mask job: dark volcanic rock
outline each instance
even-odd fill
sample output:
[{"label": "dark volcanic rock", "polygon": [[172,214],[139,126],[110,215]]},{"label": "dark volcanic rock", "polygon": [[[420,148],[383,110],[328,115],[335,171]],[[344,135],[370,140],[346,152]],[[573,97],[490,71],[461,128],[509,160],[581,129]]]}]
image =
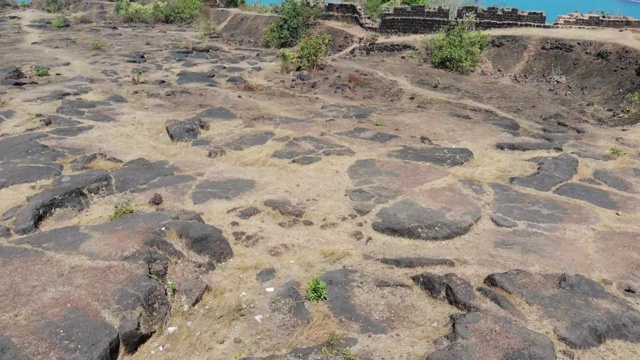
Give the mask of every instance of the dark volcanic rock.
[{"label": "dark volcanic rock", "polygon": [[15,67],[8,67],[10,68],[5,68],[1,70],[0,71],[3,75],[3,80],[16,80],[23,79],[27,77],[19,68]]},{"label": "dark volcanic rock", "polygon": [[39,143],[37,139],[46,138],[45,134],[27,134],[9,137],[0,138],[0,163],[9,162],[27,162],[31,165],[38,163],[51,163],[66,156],[64,152]]},{"label": "dark volcanic rock", "polygon": [[357,127],[352,130],[341,132],[335,133],[338,135],[344,136],[356,139],[366,140],[375,142],[380,143],[384,143],[391,140],[400,137],[393,134],[385,133],[361,127]]},{"label": "dark volcanic rock", "polygon": [[569,183],[561,186],[553,192],[558,195],[580,200],[585,201],[599,207],[612,210],[618,210],[618,204],[611,197],[611,193],[604,190],[578,183]]},{"label": "dark volcanic rock", "polygon": [[295,163],[303,165],[314,163],[321,160],[321,157],[332,156],[351,156],[355,154],[350,148],[326,140],[311,136],[302,136],[300,137],[295,137],[286,142],[283,148],[273,153],[272,157],[280,159],[288,159]]},{"label": "dark volcanic rock", "polygon": [[145,333],[140,327],[140,322],[136,319],[125,319],[121,324],[118,329],[121,345],[126,353],[133,353],[145,342],[151,337],[152,333]]},{"label": "dark volcanic rock", "polygon": [[554,344],[545,336],[518,325],[506,319],[476,312],[461,314],[451,315],[452,332],[445,338],[452,343],[444,349],[428,355],[427,360],[465,360],[488,359],[515,360],[556,360]]},{"label": "dark volcanic rock", "polygon": [[631,183],[626,180],[616,176],[605,170],[595,170],[593,174],[594,178],[599,181],[614,189],[625,192],[630,192],[633,187]]},{"label": "dark volcanic rock", "polygon": [[403,146],[402,150],[397,150],[389,153],[389,157],[418,162],[425,162],[441,166],[450,167],[462,165],[467,162],[473,160],[473,154],[469,149],[463,148],[418,148]]},{"label": "dark volcanic rock", "polygon": [[262,283],[267,282],[274,279],[276,276],[276,270],[273,268],[267,268],[262,270],[256,274],[256,279]]},{"label": "dark volcanic rock", "polygon": [[205,181],[197,185],[192,195],[192,200],[194,204],[198,204],[203,203],[212,199],[229,200],[233,199],[251,190],[255,187],[255,181],[246,179],[227,179],[229,180],[213,181]]},{"label": "dark volcanic rock", "polygon": [[485,287],[484,286],[476,289],[478,292],[497,305],[508,312],[517,317],[523,317],[522,313],[518,310],[516,306],[504,296],[499,294],[491,288]]},{"label": "dark volcanic rock", "polygon": [[209,263],[214,266],[221,263],[225,262],[233,257],[233,251],[228,241],[224,236],[221,230],[214,226],[195,222],[189,222],[171,221],[165,225],[166,228],[175,229],[179,237],[183,242],[185,247],[199,255],[205,256],[209,258]]},{"label": "dark volcanic rock", "polygon": [[516,177],[510,179],[511,183],[521,186],[535,189],[541,191],[549,191],[557,185],[570,180],[577,172],[578,164],[578,160],[572,156],[567,154],[563,154],[556,157],[547,157],[532,159],[532,161],[538,162],[538,168],[537,172],[526,177]]},{"label": "dark volcanic rock", "polygon": [[138,158],[126,163],[120,168],[113,173],[114,185],[116,191],[121,192],[132,190],[157,179],[168,176],[173,175],[176,168],[172,166],[166,161],[151,162],[142,158]]},{"label": "dark volcanic rock", "polygon": [[421,274],[412,276],[411,279],[431,296],[437,299],[445,299],[452,305],[466,311],[474,311],[478,309],[475,304],[476,295],[472,286],[469,282],[461,278],[453,273],[449,273],[443,276],[426,272]]},{"label": "dark volcanic rock", "polygon": [[11,231],[8,227],[1,225],[0,226],[0,238],[7,238],[11,237]]},{"label": "dark volcanic rock", "polygon": [[494,193],[494,204],[496,213],[503,217],[515,221],[522,221],[541,224],[551,224],[560,223],[566,218],[569,213],[568,209],[558,202],[542,197],[530,195],[517,191],[510,187],[505,185],[494,183],[490,185]]},{"label": "dark volcanic rock", "polygon": [[362,313],[351,299],[349,291],[350,287],[357,281],[353,278],[358,274],[356,270],[344,269],[340,269],[326,272],[321,278],[327,283],[327,291],[329,295],[327,300],[329,308],[334,315],[345,320],[354,322],[360,326],[360,333],[382,334],[386,334],[386,328],[372,318]]},{"label": "dark volcanic rock", "polygon": [[305,304],[305,298],[299,291],[300,285],[297,281],[291,280],[282,285],[282,289],[276,294],[276,299],[273,303],[274,310],[284,314],[289,314],[296,320],[304,322],[311,322],[312,316]]},{"label": "dark volcanic rock", "polygon": [[63,167],[61,165],[53,163],[38,165],[19,164],[8,162],[0,163],[0,189],[14,185],[34,182],[59,176],[62,172]]},{"label": "dark volcanic rock", "polygon": [[379,262],[389,265],[400,268],[415,268],[419,267],[442,266],[447,266],[454,267],[455,265],[454,261],[449,259],[428,258],[424,257],[408,257],[404,258],[384,258],[378,259]]},{"label": "dark volcanic rock", "polygon": [[200,134],[200,130],[209,130],[209,125],[205,122],[198,118],[193,118],[186,120],[182,121],[174,120],[169,120],[166,124],[165,128],[168,135],[172,142],[185,141],[189,141],[196,140]]},{"label": "dark volcanic rock", "polygon": [[212,86],[214,87],[218,85],[214,79],[216,75],[212,72],[194,72],[182,71],[178,73],[178,77],[177,84],[187,84],[194,83],[207,84],[207,86]]},{"label": "dark volcanic rock", "polygon": [[247,208],[240,211],[238,217],[241,219],[245,220],[249,219],[254,216],[259,214],[262,212],[256,207],[251,206]]},{"label": "dark volcanic rock", "polygon": [[85,155],[70,162],[74,171],[86,170],[90,169],[89,165],[95,161],[99,161],[110,162],[116,164],[121,164],[124,162],[114,157],[108,156],[102,153],[92,153],[94,154]]},{"label": "dark volcanic rock", "polygon": [[549,142],[533,142],[511,143],[506,143],[502,142],[496,144],[496,148],[500,150],[523,151],[546,150],[562,151],[562,146]]},{"label": "dark volcanic rock", "polygon": [[116,360],[118,356],[120,341],[118,333],[114,328],[101,318],[87,314],[76,308],[69,308],[64,316],[60,319],[45,319],[38,326],[42,332],[46,333],[51,342],[55,344],[62,358],[72,360]]},{"label": "dark volcanic rock", "polygon": [[385,208],[378,212],[377,216],[380,220],[373,224],[373,229],[384,234],[420,240],[448,240],[466,234],[479,219],[481,215],[480,209],[476,206],[471,207],[468,209],[455,209],[442,207],[434,208],[424,207],[410,200],[403,200],[393,205]]},{"label": "dark volcanic rock", "polygon": [[490,275],[484,280],[487,285],[500,288],[508,293],[523,298],[529,305],[539,307],[546,316],[553,320],[555,326],[554,330],[561,340],[573,348],[580,349],[596,347],[602,344],[607,340],[620,340],[632,342],[640,342],[640,313],[624,300],[608,292],[597,283],[581,275],[557,274],[535,274],[522,270],[514,270]]},{"label": "dark volcanic rock", "polygon": [[518,223],[510,219],[500,215],[496,214],[492,214],[491,213],[490,218],[493,223],[499,227],[506,228],[514,228],[518,226]]},{"label": "dark volcanic rock", "polygon": [[329,105],[323,105],[320,110],[313,118],[320,119],[367,119],[377,110],[373,108],[368,108],[356,106],[349,106],[335,105],[331,104]]},{"label": "dark volcanic rock", "polygon": [[264,201],[264,205],[274,210],[277,210],[281,215],[288,216],[292,216],[297,218],[301,218],[304,215],[305,211],[301,208],[295,205],[291,204],[291,202],[287,200],[269,199]]},{"label": "dark volcanic rock", "polygon": [[88,194],[93,193],[97,193],[111,185],[111,178],[106,171],[93,170],[81,174],[60,178],[53,183],[51,187],[44,190],[40,193],[30,198],[28,202],[17,214],[14,221],[14,228],[16,233],[21,234],[25,234],[36,230],[39,223],[47,217],[51,215],[54,210],[62,208],[70,208],[78,210],[83,210],[87,208],[89,203]]},{"label": "dark volcanic rock", "polygon": [[269,140],[275,136],[275,132],[267,131],[261,133],[253,134],[242,137],[226,144],[223,146],[232,150],[237,151],[242,151],[249,148],[266,144]]},{"label": "dark volcanic rock", "polygon": [[219,120],[232,120],[237,118],[237,115],[228,109],[223,107],[215,107],[217,108],[212,108],[202,111],[193,117],[199,118]]},{"label": "dark volcanic rock", "polygon": [[0,332],[0,359],[5,360],[30,360],[32,359],[20,351],[12,340],[7,336]]},{"label": "dark volcanic rock", "polygon": [[508,131],[509,132],[516,132],[520,129],[520,125],[514,120],[509,118],[504,117],[500,117],[498,118],[494,118],[486,120],[490,124]]}]

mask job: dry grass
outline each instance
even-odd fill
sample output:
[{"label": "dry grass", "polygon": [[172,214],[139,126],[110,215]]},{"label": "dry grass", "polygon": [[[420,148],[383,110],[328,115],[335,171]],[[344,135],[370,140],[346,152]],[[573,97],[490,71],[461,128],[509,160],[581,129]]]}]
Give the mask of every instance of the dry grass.
[{"label": "dry grass", "polygon": [[245,81],[243,84],[239,84],[238,87],[239,90],[251,92],[259,92],[263,91],[264,87],[260,84],[248,81]]},{"label": "dry grass", "polygon": [[101,170],[112,171],[117,170],[122,165],[105,159],[101,159],[99,158],[95,160],[86,165],[88,169]]},{"label": "dry grass", "polygon": [[72,19],[73,23],[80,24],[86,24],[93,23],[95,20],[93,14],[88,14],[84,12],[80,12],[72,15]]},{"label": "dry grass", "polygon": [[351,256],[351,251],[347,249],[341,248],[325,248],[320,250],[320,252],[324,259],[328,260],[332,262],[336,262],[341,260],[349,256]]},{"label": "dry grass", "polygon": [[352,73],[350,73],[347,77],[347,81],[349,84],[351,89],[355,89],[356,88],[364,85],[364,79],[360,76],[356,74]]},{"label": "dry grass", "polygon": [[336,319],[325,304],[321,303],[313,304],[308,302],[307,306],[312,314],[312,320],[309,324],[298,329],[295,334],[283,343],[277,345],[282,348],[292,348],[319,344],[325,342],[331,338],[343,336],[340,325]]}]

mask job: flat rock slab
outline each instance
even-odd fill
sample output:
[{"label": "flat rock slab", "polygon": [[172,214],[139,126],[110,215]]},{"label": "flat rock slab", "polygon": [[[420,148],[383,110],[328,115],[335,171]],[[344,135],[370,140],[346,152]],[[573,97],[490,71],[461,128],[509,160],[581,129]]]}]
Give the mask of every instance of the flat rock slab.
[{"label": "flat rock slab", "polygon": [[353,322],[359,325],[361,333],[382,334],[386,334],[386,329],[374,319],[361,311],[351,299],[350,288],[359,282],[359,272],[349,269],[340,269],[327,272],[320,278],[327,283],[328,300],[327,300],[329,308],[333,314],[337,317],[347,321]]},{"label": "flat rock slab", "polygon": [[229,109],[222,107],[218,107],[214,108],[210,108],[199,113],[193,117],[203,119],[222,120],[232,120],[237,118],[237,115]]},{"label": "flat rock slab", "polygon": [[178,78],[176,82],[178,84],[190,84],[194,83],[199,84],[205,84],[208,86],[216,87],[218,84],[214,79],[217,75],[213,72],[196,72],[182,71],[178,73]]},{"label": "flat rock slab", "polygon": [[574,349],[585,349],[599,346],[607,340],[622,340],[636,343],[640,342],[640,312],[633,307],[623,299],[608,292],[599,284],[581,275],[559,274],[535,274],[522,270],[514,270],[503,273],[498,273],[490,275],[485,279],[485,283],[490,286],[499,288],[514,296],[524,299],[529,305],[538,307],[555,325],[554,330],[560,339]]},{"label": "flat rock slab", "polygon": [[381,132],[374,130],[361,127],[357,127],[352,130],[341,132],[336,133],[337,135],[344,136],[355,139],[365,140],[380,143],[384,143],[400,137],[397,135]]},{"label": "flat rock slab", "polygon": [[362,159],[355,162],[348,168],[347,173],[356,188],[348,190],[348,195],[351,200],[355,202],[362,203],[383,204],[395,198],[412,189],[430,182],[446,177],[449,173],[439,168],[431,165],[390,160]]},{"label": "flat rock slab", "polygon": [[589,213],[584,209],[578,206],[546,196],[537,196],[528,194],[518,191],[507,185],[493,183],[489,185],[493,191],[493,203],[495,214],[500,215],[499,222],[505,224],[512,224],[513,221],[518,222],[520,221],[535,224],[557,224],[569,222],[572,223],[584,223],[585,219],[589,217]]},{"label": "flat rock slab", "polygon": [[432,297],[438,299],[446,299],[451,305],[455,306],[464,311],[474,311],[478,309],[475,304],[475,300],[477,296],[472,285],[466,280],[453,273],[449,273],[442,276],[432,273],[426,272],[418,275],[411,276],[411,279],[422,289]]},{"label": "flat rock slab", "polygon": [[514,143],[506,142],[496,143],[496,148],[500,150],[521,151],[531,151],[544,150],[563,151],[562,146],[554,143],[548,142],[526,142]]},{"label": "flat rock slab", "polygon": [[123,192],[135,189],[160,178],[173,175],[178,170],[174,166],[170,165],[168,161],[161,161],[151,162],[143,158],[139,158],[126,163],[120,168],[113,173],[114,187],[117,192]]},{"label": "flat rock slab", "polygon": [[410,198],[414,200],[403,200],[392,205],[384,208],[377,213],[378,220],[372,224],[374,230],[384,234],[419,240],[449,240],[467,233],[480,218],[481,214],[480,208],[466,196],[453,187],[447,188],[431,189],[424,193]]},{"label": "flat rock slab", "polygon": [[291,160],[292,163],[296,163],[302,165],[308,165],[320,161],[322,157],[335,156],[351,156],[355,154],[351,149],[343,145],[337,144],[326,140],[311,136],[302,136],[300,137],[295,137],[287,141],[282,149],[273,153],[272,158]]},{"label": "flat rock slab", "polygon": [[492,118],[485,120],[488,123],[492,125],[507,131],[508,132],[513,133],[517,132],[520,128],[520,125],[514,120],[510,118],[504,117],[500,117],[496,118]]},{"label": "flat rock slab", "polygon": [[519,177],[511,178],[510,182],[516,185],[535,189],[541,191],[551,191],[555,186],[568,181],[577,173],[578,161],[575,157],[567,154],[563,154],[556,157],[548,157],[536,158],[529,160],[538,163],[538,170],[534,174],[524,177]]},{"label": "flat rock slab", "polygon": [[48,136],[44,134],[31,133],[29,134],[0,138],[0,162],[23,162],[32,165],[36,163],[52,163],[66,156],[64,151],[52,148],[37,141],[37,140],[46,138]]},{"label": "flat rock slab", "polygon": [[58,164],[53,163],[38,165],[19,164],[7,162],[0,165],[0,189],[14,185],[34,182],[59,176],[62,172],[62,166]]},{"label": "flat rock slab", "polygon": [[373,108],[354,106],[328,105],[323,105],[320,110],[317,114],[312,117],[315,119],[366,119],[370,117],[377,110]]},{"label": "flat rock slab", "polygon": [[202,129],[203,130],[208,130],[210,125],[199,118],[193,118],[186,120],[182,121],[176,120],[171,120],[167,121],[165,128],[168,135],[172,142],[188,141],[192,141],[197,139]]},{"label": "flat rock slab", "polygon": [[599,181],[613,189],[624,192],[634,192],[634,184],[631,182],[615,174],[611,171],[603,170],[595,170],[593,174],[594,179]]},{"label": "flat rock slab", "polygon": [[266,131],[260,133],[252,134],[243,136],[233,141],[229,142],[222,146],[224,148],[228,148],[235,151],[242,151],[249,148],[258,146],[266,144],[267,142],[275,136],[275,133],[270,131]]},{"label": "flat rock slab", "polygon": [[226,179],[228,180],[212,181],[205,181],[197,185],[191,196],[194,204],[200,204],[213,199],[224,200],[231,200],[255,188],[255,181],[247,179]]},{"label": "flat rock slab", "polygon": [[476,312],[471,312],[451,316],[452,332],[443,340],[450,343],[446,348],[430,354],[426,360],[461,360],[494,359],[556,360],[555,348],[551,340],[544,335],[534,332],[507,319]]},{"label": "flat rock slab", "polygon": [[605,190],[578,183],[569,183],[561,186],[554,191],[554,194],[584,201],[596,206],[606,209],[613,210],[618,210],[620,207],[615,199],[613,194]]},{"label": "flat rock slab", "polygon": [[281,289],[276,295],[276,299],[272,302],[272,306],[275,311],[284,314],[289,314],[294,319],[298,321],[307,323],[312,320],[312,315],[306,306],[305,301],[305,297],[300,293],[299,289],[301,288],[300,283],[294,280],[290,280],[282,285]]},{"label": "flat rock slab", "polygon": [[401,150],[397,150],[389,153],[388,157],[404,160],[429,163],[440,166],[448,167],[459,166],[473,160],[473,154],[470,149],[462,148],[447,148],[439,147],[419,148],[404,146]]}]

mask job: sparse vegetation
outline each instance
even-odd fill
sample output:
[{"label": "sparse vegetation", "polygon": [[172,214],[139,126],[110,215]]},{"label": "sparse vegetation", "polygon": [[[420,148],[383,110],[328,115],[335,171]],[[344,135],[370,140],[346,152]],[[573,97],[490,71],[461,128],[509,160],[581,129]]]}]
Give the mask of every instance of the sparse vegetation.
[{"label": "sparse vegetation", "polygon": [[256,0],[251,3],[252,4],[247,4],[241,7],[245,10],[260,13],[270,13],[274,11],[274,6],[261,4],[260,0]]},{"label": "sparse vegetation", "polygon": [[145,39],[144,45],[146,46],[150,46],[151,45],[151,41],[149,39]]},{"label": "sparse vegetation", "polygon": [[91,15],[84,12],[80,12],[75,14],[72,16],[72,21],[75,23],[80,24],[84,24],[93,23],[94,21],[92,16]]},{"label": "sparse vegetation", "polygon": [[382,122],[380,120],[376,120],[378,121],[375,121],[375,126],[379,127],[382,126]]},{"label": "sparse vegetation", "polygon": [[43,67],[39,65],[35,65],[32,67],[32,71],[33,73],[36,77],[40,77],[49,76],[49,68]]},{"label": "sparse vegetation", "polygon": [[448,26],[444,31],[425,41],[426,50],[431,53],[431,62],[437,68],[452,70],[464,74],[468,73],[476,68],[480,61],[482,53],[488,44],[490,36],[474,30],[472,25],[472,20]]},{"label": "sparse vegetation", "polygon": [[100,39],[93,39],[91,43],[91,49],[95,51],[100,50],[103,48],[104,44]]},{"label": "sparse vegetation", "polygon": [[169,297],[173,297],[175,295],[176,291],[176,287],[175,283],[171,281],[167,281],[166,286],[165,284],[167,294]]},{"label": "sparse vegetation", "polygon": [[626,114],[634,114],[640,112],[640,92],[633,92],[635,93],[630,93],[626,95],[621,107],[622,112]]},{"label": "sparse vegetation", "polygon": [[135,23],[152,23],[156,22],[169,23],[190,23],[200,16],[203,4],[201,0],[177,0],[157,1],[144,5],[128,0],[117,0],[114,12],[121,21]]},{"label": "sparse vegetation", "polygon": [[241,35],[239,35],[236,39],[236,41],[239,42],[237,43],[241,45],[243,44],[245,40],[243,36]]},{"label": "sparse vegetation", "polygon": [[442,80],[438,77],[434,83],[433,87],[434,89],[438,89],[440,85],[441,81]]},{"label": "sparse vegetation", "polygon": [[52,27],[58,29],[58,28],[62,28],[65,24],[65,20],[64,15],[58,15],[52,22]]},{"label": "sparse vegetation", "polygon": [[18,33],[22,31],[22,27],[18,19],[13,18],[15,19],[11,19],[9,23],[14,30],[14,31]]},{"label": "sparse vegetation", "polygon": [[139,69],[135,69],[132,77],[132,81],[133,85],[139,85],[142,81],[142,77],[143,73],[142,70]]},{"label": "sparse vegetation", "polygon": [[17,4],[23,9],[25,9],[29,7],[29,3],[25,0],[21,0],[17,1]]},{"label": "sparse vegetation", "polygon": [[224,6],[228,8],[235,8],[242,7],[246,5],[246,0],[224,0]]},{"label": "sparse vegetation", "polygon": [[50,13],[56,13],[61,11],[62,7],[58,0],[44,0],[43,6],[44,10]]},{"label": "sparse vegetation", "polygon": [[364,84],[364,79],[360,76],[356,74],[352,73],[350,73],[347,77],[347,81],[349,84],[351,89],[354,89]]},{"label": "sparse vegetation", "polygon": [[297,48],[297,58],[300,66],[304,69],[310,71],[314,70],[320,65],[322,60],[327,56],[328,46],[331,40],[330,35],[323,35],[307,36],[301,40]]},{"label": "sparse vegetation", "polygon": [[622,157],[627,155],[627,152],[626,152],[620,148],[616,147],[612,147],[607,151],[607,155],[617,158]]},{"label": "sparse vegetation", "polygon": [[295,69],[296,65],[295,66],[296,60],[296,55],[292,52],[286,49],[281,50],[281,51],[279,55],[282,73],[289,73]]},{"label": "sparse vegetation", "polygon": [[201,34],[201,37],[205,38],[215,34],[216,30],[215,28],[209,19],[202,19],[199,26]]},{"label": "sparse vegetation", "polygon": [[264,37],[264,42],[266,46],[276,48],[282,48],[295,46],[301,39],[305,37],[309,28],[311,22],[320,11],[320,7],[316,5],[312,5],[310,1],[306,0],[286,0],[281,4],[273,9],[281,17],[273,22],[267,27]]},{"label": "sparse vegetation", "polygon": [[114,212],[110,218],[111,221],[116,220],[124,217],[134,213],[134,210],[131,201],[128,201],[116,204]]},{"label": "sparse vegetation", "polygon": [[243,83],[238,85],[238,88],[243,91],[255,92],[259,92],[263,90],[263,86],[259,84],[248,81],[246,81]]},{"label": "sparse vegetation", "polygon": [[316,276],[309,281],[306,293],[306,300],[312,302],[325,301],[328,299],[327,284],[322,280]]}]

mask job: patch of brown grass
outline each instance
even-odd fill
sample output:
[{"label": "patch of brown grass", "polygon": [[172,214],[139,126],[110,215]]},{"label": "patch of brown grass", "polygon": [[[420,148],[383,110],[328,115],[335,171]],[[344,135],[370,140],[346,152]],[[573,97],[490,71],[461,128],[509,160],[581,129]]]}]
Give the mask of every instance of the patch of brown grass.
[{"label": "patch of brown grass", "polygon": [[313,345],[323,343],[332,338],[341,338],[344,334],[341,333],[340,325],[328,308],[326,304],[320,303],[314,304],[309,302],[307,305],[312,315],[312,321],[307,325],[299,328],[291,338],[286,343],[280,344],[279,348],[292,348]]},{"label": "patch of brown grass", "polygon": [[96,170],[100,170],[113,171],[119,168],[120,168],[120,164],[105,159],[101,159],[99,158],[95,160],[86,165],[86,167],[92,169]]},{"label": "patch of brown grass", "polygon": [[339,261],[351,255],[351,251],[347,249],[341,248],[325,248],[320,250],[321,255],[326,259],[330,261],[335,262]]},{"label": "patch of brown grass", "polygon": [[347,81],[349,84],[351,89],[355,89],[355,88],[363,86],[365,81],[362,77],[356,74],[352,73],[350,73],[347,77]]},{"label": "patch of brown grass", "polygon": [[262,85],[248,81],[246,81],[242,84],[239,84],[238,87],[239,90],[253,92],[261,92],[264,88]]}]

